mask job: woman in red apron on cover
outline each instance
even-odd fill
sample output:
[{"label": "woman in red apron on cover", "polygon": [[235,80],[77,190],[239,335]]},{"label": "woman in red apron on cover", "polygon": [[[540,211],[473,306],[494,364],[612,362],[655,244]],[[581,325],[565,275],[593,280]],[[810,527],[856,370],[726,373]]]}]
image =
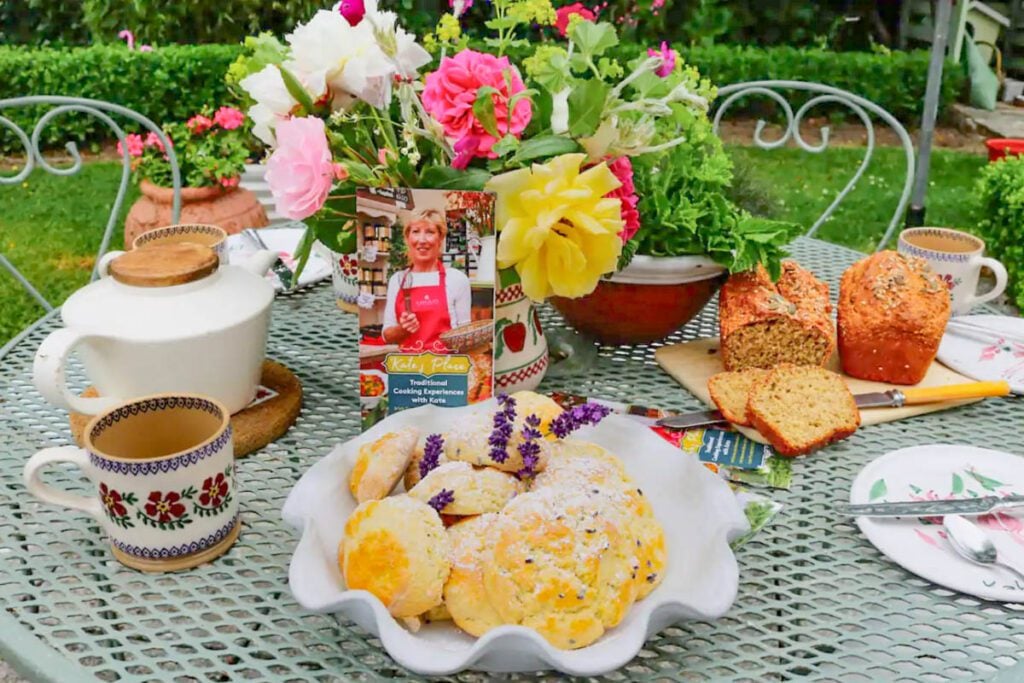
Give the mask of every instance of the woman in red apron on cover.
[{"label": "woman in red apron on cover", "polygon": [[392,275],[389,281],[382,336],[386,344],[398,344],[404,353],[431,352],[441,354],[451,352],[440,339],[442,333],[470,322],[471,291],[468,277],[459,270],[445,267],[441,260],[447,229],[441,212],[431,210],[416,217],[404,225],[403,233],[410,267]]}]

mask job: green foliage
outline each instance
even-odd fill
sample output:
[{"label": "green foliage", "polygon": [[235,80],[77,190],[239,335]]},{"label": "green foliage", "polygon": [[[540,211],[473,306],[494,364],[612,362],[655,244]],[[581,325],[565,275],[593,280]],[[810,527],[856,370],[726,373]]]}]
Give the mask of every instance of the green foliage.
[{"label": "green foliage", "polygon": [[[168,46],[149,52],[129,51],[126,47],[113,45],[84,48],[50,48],[30,49],[0,46],[0,99],[28,95],[60,95],[97,99],[122,105],[148,117],[158,124],[186,119],[206,105],[217,107],[229,103],[229,94],[223,76],[240,50],[239,46],[217,45],[191,46]],[[72,113],[60,117],[43,130],[41,139],[44,147],[62,146],[68,141],[95,143],[111,139],[113,135],[105,123],[88,115]],[[29,134],[45,108],[18,108],[8,115]],[[21,146],[10,132],[0,128],[0,152],[21,152]],[[127,130],[139,130],[135,125],[124,125]]]},{"label": "green foliage", "polygon": [[786,255],[782,247],[802,230],[796,225],[751,216],[726,198],[732,179],[732,165],[706,117],[694,117],[683,131],[686,141],[660,154],[634,158],[634,183],[640,200],[638,207],[642,226],[634,240],[637,253],[658,256],[679,256],[689,254],[706,254],[732,271],[746,270],[761,262],[774,275],[778,274],[781,259]]},{"label": "green foliage", "polygon": [[137,42],[159,46],[171,43],[239,43],[247,36],[264,30],[281,35],[291,30],[297,23],[306,21],[318,10],[330,4],[320,0],[220,0],[213,2],[197,0],[81,0],[84,20],[95,42],[114,42],[119,31],[127,28],[134,32]]},{"label": "green foliage", "polygon": [[985,240],[988,254],[999,260],[1006,266],[1010,279],[1007,293],[1018,307],[1024,308],[1024,157],[1009,157],[998,162],[987,165],[982,171],[976,186],[978,231]]},{"label": "green foliage", "polygon": [[80,3],[76,1],[54,2],[54,0],[2,0],[0,4],[0,44],[49,45],[79,45],[87,43],[89,39],[88,32],[83,22],[83,16]]}]

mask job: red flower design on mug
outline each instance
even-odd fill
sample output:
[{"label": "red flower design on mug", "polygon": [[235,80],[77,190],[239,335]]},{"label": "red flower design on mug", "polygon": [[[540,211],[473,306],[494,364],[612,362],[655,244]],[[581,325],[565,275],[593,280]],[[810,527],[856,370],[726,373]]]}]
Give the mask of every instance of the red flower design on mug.
[{"label": "red flower design on mug", "polygon": [[109,514],[116,517],[122,517],[127,515],[127,509],[123,503],[123,499],[121,495],[118,491],[109,488],[105,483],[101,483],[99,488],[101,499]]},{"label": "red flower design on mug", "polygon": [[171,491],[164,496],[160,491],[152,491],[148,497],[148,502],[145,506],[145,512],[150,517],[156,519],[160,522],[167,522],[181,517],[185,514],[186,510],[185,506],[179,502],[181,498],[179,493]]},{"label": "red flower design on mug", "polygon": [[938,278],[946,285],[948,289],[952,290],[957,283],[954,280],[953,276],[950,274],[938,274]]},{"label": "red flower design on mug", "polygon": [[228,485],[223,473],[219,473],[214,477],[206,478],[202,486],[202,492],[199,498],[200,503],[206,507],[218,507],[227,495],[228,491]]}]

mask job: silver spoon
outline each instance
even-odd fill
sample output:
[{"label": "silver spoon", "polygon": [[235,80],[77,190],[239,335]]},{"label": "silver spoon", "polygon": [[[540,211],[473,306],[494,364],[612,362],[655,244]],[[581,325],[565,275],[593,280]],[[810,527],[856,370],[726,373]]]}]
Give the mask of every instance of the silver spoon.
[{"label": "silver spoon", "polygon": [[984,530],[960,515],[945,515],[943,523],[951,546],[963,557],[973,563],[984,566],[999,566],[1009,570],[1024,581],[1024,572],[1000,560],[998,552],[992,541]]}]

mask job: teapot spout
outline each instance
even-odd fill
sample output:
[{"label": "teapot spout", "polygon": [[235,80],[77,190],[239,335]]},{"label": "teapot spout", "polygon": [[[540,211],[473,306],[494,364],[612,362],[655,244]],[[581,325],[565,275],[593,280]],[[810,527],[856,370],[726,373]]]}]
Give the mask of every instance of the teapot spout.
[{"label": "teapot spout", "polygon": [[239,264],[244,269],[256,275],[261,276],[265,275],[278,258],[277,253],[269,250],[259,250],[249,256]]}]

